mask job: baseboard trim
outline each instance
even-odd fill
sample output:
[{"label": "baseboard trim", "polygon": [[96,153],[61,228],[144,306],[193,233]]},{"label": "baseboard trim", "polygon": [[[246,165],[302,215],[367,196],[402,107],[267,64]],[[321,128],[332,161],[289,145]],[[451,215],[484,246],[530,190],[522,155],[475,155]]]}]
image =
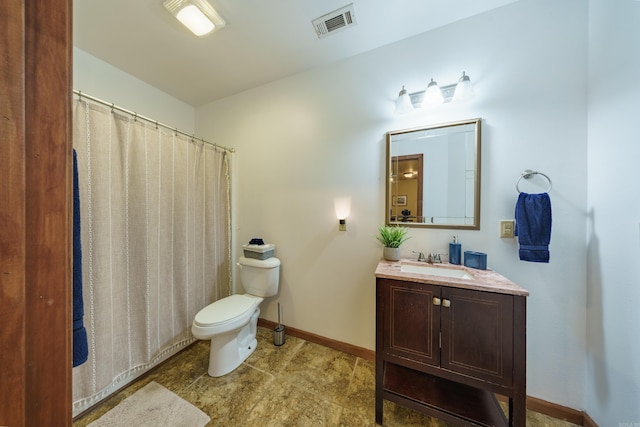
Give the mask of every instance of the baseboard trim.
[{"label": "baseboard trim", "polygon": [[543,400],[535,397],[527,396],[526,404],[527,408],[536,412],[558,419],[564,420],[575,424],[584,426],[585,413],[582,411],[574,409]]},{"label": "baseboard trim", "polygon": [[599,427],[597,423],[585,412],[584,413],[584,420],[582,425],[586,427]]},{"label": "baseboard trim", "polygon": [[[318,335],[288,326],[286,326],[286,335],[296,337],[317,344],[353,355],[371,361],[375,361],[375,351],[356,346],[346,343],[338,341]],[[278,323],[271,321],[265,319],[259,318],[258,323],[259,326],[273,329]]]},{"label": "baseboard trim", "polygon": [[[537,398],[529,396],[527,396],[526,404],[527,408],[536,412],[558,419],[563,420],[586,427],[599,427],[585,412],[560,405]],[[291,327],[286,326],[286,335],[296,337],[317,344],[353,355],[371,361],[375,361],[375,351],[356,346]],[[258,318],[258,325],[266,328],[273,329],[278,323],[264,319]]]}]

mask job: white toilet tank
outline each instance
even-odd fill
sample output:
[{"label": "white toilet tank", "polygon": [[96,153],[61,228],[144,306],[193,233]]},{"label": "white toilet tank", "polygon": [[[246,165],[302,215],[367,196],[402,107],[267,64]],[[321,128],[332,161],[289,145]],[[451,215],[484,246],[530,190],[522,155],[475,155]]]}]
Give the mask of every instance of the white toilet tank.
[{"label": "white toilet tank", "polygon": [[280,259],[273,257],[261,260],[243,257],[239,257],[238,264],[240,271],[240,280],[245,291],[250,294],[261,297],[267,297],[276,295],[279,287],[279,281]]}]

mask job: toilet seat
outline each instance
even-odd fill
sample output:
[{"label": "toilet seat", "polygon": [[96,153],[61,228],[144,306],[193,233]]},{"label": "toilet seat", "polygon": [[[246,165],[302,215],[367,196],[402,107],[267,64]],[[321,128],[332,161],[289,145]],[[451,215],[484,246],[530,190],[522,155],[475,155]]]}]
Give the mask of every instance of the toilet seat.
[{"label": "toilet seat", "polygon": [[196,314],[194,321],[194,325],[201,327],[221,326],[233,322],[238,318],[247,316],[254,312],[256,308],[262,300],[262,298],[249,295],[242,295],[236,294],[221,299],[205,307]]}]

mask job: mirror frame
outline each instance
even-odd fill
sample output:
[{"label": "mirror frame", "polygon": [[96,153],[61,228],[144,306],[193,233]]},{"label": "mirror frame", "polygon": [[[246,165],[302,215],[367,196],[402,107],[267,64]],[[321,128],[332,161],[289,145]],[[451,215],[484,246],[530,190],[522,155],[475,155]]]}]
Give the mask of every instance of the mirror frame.
[{"label": "mirror frame", "polygon": [[[421,127],[392,131],[386,133],[386,170],[385,189],[386,193],[385,206],[385,224],[390,225],[400,225],[408,227],[444,229],[455,229],[476,230],[480,230],[481,168],[481,118],[470,119]],[[393,136],[414,132],[430,130],[462,125],[475,124],[475,151],[476,155],[475,164],[475,178],[474,189],[475,193],[474,210],[474,220],[473,224],[462,224],[458,225],[406,222],[396,221],[392,222],[389,214],[392,204],[392,192],[390,182],[392,172],[391,155],[391,144]]]}]

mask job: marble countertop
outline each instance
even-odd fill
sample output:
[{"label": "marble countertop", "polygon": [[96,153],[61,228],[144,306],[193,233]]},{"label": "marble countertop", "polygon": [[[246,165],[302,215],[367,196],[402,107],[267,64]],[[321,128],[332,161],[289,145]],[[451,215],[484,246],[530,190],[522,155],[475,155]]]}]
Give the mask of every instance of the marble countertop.
[{"label": "marble countertop", "polygon": [[[383,278],[439,285],[460,288],[515,295],[524,296],[528,296],[529,292],[500,274],[490,269],[482,270],[466,267],[462,265],[454,265],[447,263],[429,264],[425,262],[419,262],[415,260],[405,259],[398,261],[389,261],[381,259],[376,269],[375,274],[376,278]],[[443,277],[438,275],[404,272],[400,270],[403,264],[432,267],[446,269],[462,270],[473,279],[467,279],[452,277]]]}]

